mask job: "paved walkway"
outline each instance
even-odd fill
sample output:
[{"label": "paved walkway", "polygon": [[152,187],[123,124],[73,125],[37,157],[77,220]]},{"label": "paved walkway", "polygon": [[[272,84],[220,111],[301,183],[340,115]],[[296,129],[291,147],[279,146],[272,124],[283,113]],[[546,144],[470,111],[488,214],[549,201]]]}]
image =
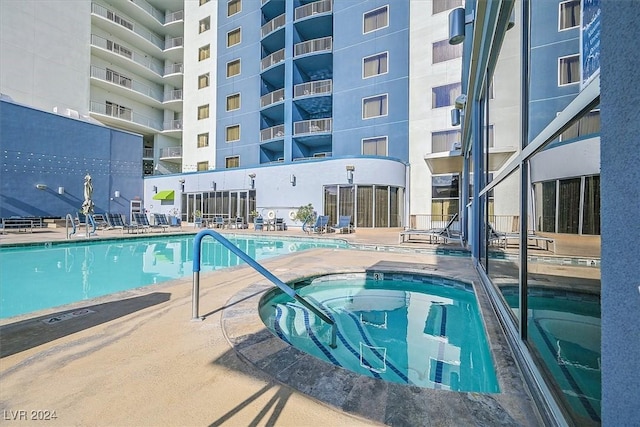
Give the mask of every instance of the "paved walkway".
[{"label": "paved walkway", "polygon": [[[324,363],[301,362],[305,357],[292,352],[267,333],[257,315],[257,302],[266,285],[263,278],[244,265],[201,275],[200,312],[206,316],[202,322],[191,322],[191,278],[142,288],[0,322],[0,422],[4,425],[34,425],[33,417],[57,416],[46,425],[150,426],[257,425],[299,426],[376,425],[536,425],[540,424],[500,328],[477,281],[476,274],[469,258],[436,256],[422,253],[317,249],[266,260],[262,264],[285,282],[319,273],[359,272],[381,263],[398,270],[429,272],[473,282],[479,295],[502,393],[490,395],[427,390],[369,380]],[[373,246],[399,243],[398,230],[359,231],[346,239]],[[80,309],[89,309],[88,314],[49,326],[41,320]],[[49,241],[65,239],[55,231],[18,236],[20,240]],[[2,237],[2,243],[7,244],[14,233]],[[272,362],[283,363],[279,369]]]}]

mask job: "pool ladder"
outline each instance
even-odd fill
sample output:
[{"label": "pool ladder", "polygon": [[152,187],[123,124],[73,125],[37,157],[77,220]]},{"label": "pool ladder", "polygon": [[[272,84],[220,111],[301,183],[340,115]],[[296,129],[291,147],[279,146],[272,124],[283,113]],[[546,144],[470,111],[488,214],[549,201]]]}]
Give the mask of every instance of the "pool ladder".
[{"label": "pool ladder", "polygon": [[[96,224],[92,214],[86,214],[86,232],[83,236],[87,238],[92,235],[96,235],[97,224]],[[67,214],[65,218],[65,226],[67,239],[69,239],[72,235],[76,234],[77,230],[75,222],[71,214]],[[69,224],[71,224],[72,229],[71,233],[69,233]],[[89,228],[90,223],[93,228],[90,232]]]},{"label": "pool ladder", "polygon": [[192,301],[192,321],[203,320],[199,315],[199,278],[201,259],[201,241],[207,235],[212,237],[270,281],[288,295],[296,300],[325,322],[331,326],[331,339],[330,348],[337,348],[336,339],[337,334],[335,322],[328,316],[308,301],[298,294],[289,286],[276,277],[256,261],[243,251],[219,233],[213,230],[206,229],[199,232],[194,238],[193,257],[193,278]]}]

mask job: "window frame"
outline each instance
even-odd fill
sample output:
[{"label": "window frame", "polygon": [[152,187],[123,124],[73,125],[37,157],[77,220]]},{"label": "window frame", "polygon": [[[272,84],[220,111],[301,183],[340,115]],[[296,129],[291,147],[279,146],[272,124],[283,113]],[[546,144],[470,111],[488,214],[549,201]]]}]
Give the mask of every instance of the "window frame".
[{"label": "window frame", "polygon": [[[568,0],[564,1],[561,1],[558,5],[558,30],[559,32],[564,31],[575,29],[580,27],[581,13],[582,13],[580,9],[580,0]],[[570,27],[562,28],[562,9],[563,5],[565,5],[569,3],[576,3],[577,1],[577,5],[579,12],[578,21],[576,25]]]},{"label": "window frame", "polygon": [[461,94],[462,88],[461,82],[453,82],[455,83],[450,83],[438,86],[434,86],[431,88],[432,96],[432,109],[443,108],[450,107],[455,104],[455,97],[452,99],[450,99],[450,103],[445,105],[436,105],[437,103],[437,99],[435,91],[437,89],[457,85],[459,88]]},{"label": "window frame", "polygon": [[[196,170],[199,171],[208,171],[209,169],[209,161],[199,161],[198,163],[197,161]],[[206,166],[203,170],[201,167],[201,166]]]},{"label": "window frame", "polygon": [[[228,0],[227,3],[227,17],[230,17],[239,13],[242,11],[242,0]],[[238,5],[238,7],[236,11],[232,13],[230,13],[230,7],[233,3],[233,5]]]},{"label": "window frame", "polygon": [[[241,137],[241,128],[240,124],[232,124],[234,125],[225,126],[225,143],[234,143],[240,141]],[[237,128],[237,133],[238,135],[237,139],[230,140],[229,137],[229,131],[233,128]]]},{"label": "window frame", "polygon": [[[462,0],[433,0],[432,5],[432,15],[434,15],[454,9],[454,8],[463,6],[463,4]],[[436,12],[435,11],[434,12],[435,6],[438,1],[441,3],[446,4],[444,5],[448,6]],[[446,3],[453,3],[453,5],[449,4]]]},{"label": "window frame", "polygon": [[[241,96],[240,92],[235,92],[237,93],[231,94],[226,96],[225,101],[225,108],[227,112],[238,110],[241,108]],[[229,109],[229,99],[233,97],[237,97],[238,101],[237,102],[238,107]]]},{"label": "window frame", "polygon": [[[380,52],[372,55],[366,56],[362,58],[362,79],[366,79],[387,74],[389,73],[389,51],[383,51],[385,52]],[[366,60],[371,58],[382,57],[383,55],[386,59],[386,70],[380,73],[369,75],[368,76],[365,74],[366,70]]]},{"label": "window frame", "polygon": [[[201,34],[211,29],[210,19],[210,15],[198,21],[200,22],[199,23],[198,28],[198,34]],[[203,23],[204,25],[204,30],[203,27]]]},{"label": "window frame", "polygon": [[[208,45],[202,46],[198,49],[198,62],[200,62],[209,59],[211,55],[211,49],[210,44],[206,44]],[[207,56],[202,56],[205,55]]]},{"label": "window frame", "polygon": [[[208,72],[198,76],[198,89],[203,89],[210,86],[210,73]],[[202,82],[203,79],[206,79],[206,84],[203,85]]]},{"label": "window frame", "polygon": [[[373,9],[363,13],[363,19],[362,34],[368,34],[389,27],[390,17],[390,11],[389,4]],[[383,10],[384,8],[386,11],[386,25],[372,29],[373,30],[366,31],[366,20],[367,16]]]},{"label": "window frame", "polygon": [[[241,74],[241,62],[240,58],[236,58],[236,59],[230,61],[225,64],[226,72],[226,78],[232,78],[237,76]],[[238,65],[238,72],[235,74],[230,75],[229,73],[230,69],[229,67],[235,63],[239,64]]]},{"label": "window frame", "polygon": [[[242,40],[242,32],[241,27],[238,27],[226,33],[226,47],[228,48],[241,44]],[[230,44],[229,41],[229,36],[235,32],[239,33],[238,34],[238,40],[236,43]]]},{"label": "window frame", "polygon": [[[228,169],[235,168],[239,168],[240,166],[240,156],[238,155],[234,155],[232,156],[225,156],[225,168]],[[237,161],[237,165],[235,166],[229,166],[229,161],[233,159],[236,159]]]},{"label": "window frame", "polygon": [[[363,138],[361,140],[361,151],[362,155],[366,155],[384,157],[388,157],[388,135],[384,135],[380,136],[376,136]],[[375,141],[376,147],[376,154],[364,154],[364,147],[366,142],[372,142]],[[378,143],[380,140],[384,140],[384,154],[378,154]]]},{"label": "window frame", "polygon": [[[384,93],[363,98],[361,103],[362,107],[362,120],[366,120],[383,117],[387,117],[389,113],[389,98],[388,93]],[[385,106],[385,110],[384,114],[377,115],[368,117],[365,116],[365,104],[367,100],[372,100],[377,98],[384,99],[386,104]]]},{"label": "window frame", "polygon": [[[432,43],[432,64],[437,64],[444,63],[450,61],[455,60],[462,57],[462,43],[455,45],[451,45],[448,40],[439,40]],[[437,61],[435,60],[436,56],[436,44],[438,47],[444,45],[450,49],[446,51],[458,51],[459,55],[458,56],[448,57],[444,59]]]},{"label": "window frame", "polygon": [[[210,106],[209,104],[205,104],[197,107],[197,119],[200,120],[208,119],[210,115]],[[202,116],[201,118],[201,112],[204,112],[206,109],[206,116]]]},{"label": "window frame", "polygon": [[[210,133],[206,132],[197,135],[197,148],[202,148],[209,147],[209,134]],[[205,142],[200,142],[203,141]]]},{"label": "window frame", "polygon": [[[580,84],[581,79],[580,74],[580,53],[562,56],[558,58],[557,65],[557,81],[558,87],[564,87],[572,85]],[[562,61],[569,58],[577,58],[578,68],[578,75],[576,76],[576,80],[566,83],[561,83],[562,75]]]}]

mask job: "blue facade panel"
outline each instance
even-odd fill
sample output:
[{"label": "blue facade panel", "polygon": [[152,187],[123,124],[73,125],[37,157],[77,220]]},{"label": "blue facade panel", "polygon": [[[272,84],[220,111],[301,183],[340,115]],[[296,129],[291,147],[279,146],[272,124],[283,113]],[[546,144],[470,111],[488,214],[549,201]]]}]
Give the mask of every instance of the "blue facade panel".
[{"label": "blue facade panel", "polygon": [[[88,172],[92,177],[94,190],[93,197],[96,212],[129,213],[129,200],[143,196],[142,166],[142,137],[132,134],[34,109],[2,100],[0,111],[0,147],[3,153],[2,166],[0,173],[0,217],[31,216],[60,218],[68,214],[75,216],[84,201],[83,188],[84,177]],[[117,189],[121,193],[119,198],[112,197]],[[47,186],[43,189],[36,189],[37,184]],[[61,186],[64,190],[58,193]]]}]

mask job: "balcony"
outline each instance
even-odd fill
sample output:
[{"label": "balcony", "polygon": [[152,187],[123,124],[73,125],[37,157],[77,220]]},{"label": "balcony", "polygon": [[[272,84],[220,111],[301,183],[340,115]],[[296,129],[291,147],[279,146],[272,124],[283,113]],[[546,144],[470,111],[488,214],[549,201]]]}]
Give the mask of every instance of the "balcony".
[{"label": "balcony", "polygon": [[143,148],[143,159],[153,159],[154,155],[154,149],[152,148]]},{"label": "balcony", "polygon": [[304,55],[321,52],[328,52],[332,51],[332,37],[328,36],[330,37],[325,37],[311,40],[299,43],[295,45],[294,50],[294,57],[298,57]]},{"label": "balcony", "polygon": [[260,104],[261,108],[263,108],[276,103],[283,101],[285,96],[284,89],[279,89],[262,96],[260,99]]},{"label": "balcony", "polygon": [[294,136],[305,135],[319,133],[328,133],[332,132],[332,120],[330,117],[325,119],[316,119],[294,122]]},{"label": "balcony", "polygon": [[139,74],[151,80],[162,81],[161,77],[164,75],[164,67],[162,61],[149,56],[141,54],[111,40],[108,40],[92,33],[91,38],[91,44],[92,48],[100,49],[104,52],[108,52],[108,54],[99,55],[110,61],[127,68],[134,64],[140,67]]},{"label": "balcony", "polygon": [[292,161],[300,161],[315,160],[319,160],[328,157],[332,157],[332,152],[319,152],[321,153],[316,153],[309,157],[301,157],[293,158]]},{"label": "balcony", "polygon": [[261,70],[264,70],[285,60],[285,49],[281,49],[267,56],[261,60]]},{"label": "balcony", "polygon": [[130,35],[134,34],[150,43],[152,45],[162,50],[164,49],[165,43],[162,37],[144,27],[133,22],[127,18],[122,16],[117,12],[111,10],[97,3],[92,3],[92,15],[100,17],[115,24],[112,29],[115,35],[125,40],[136,42]]},{"label": "balcony", "polygon": [[132,109],[108,103],[102,103],[91,100],[90,107],[91,116],[106,124],[123,129],[143,134],[155,133],[162,130],[158,122],[150,118],[135,112]]},{"label": "balcony", "polygon": [[327,79],[323,80],[309,82],[301,84],[294,86],[294,98],[302,97],[304,96],[323,95],[332,94],[332,79]]},{"label": "balcony", "polygon": [[280,28],[284,27],[286,20],[286,14],[282,14],[271,20],[265,24],[261,28],[261,37],[263,38]]},{"label": "balcony", "polygon": [[183,9],[178,11],[172,12],[167,12],[165,15],[164,22],[166,25],[178,22],[184,20],[184,13]]},{"label": "balcony", "polygon": [[181,162],[182,156],[182,147],[166,147],[160,149],[160,154],[159,159],[163,161],[176,162]]},{"label": "balcony", "polygon": [[321,0],[304,5],[296,8],[295,11],[295,21],[311,16],[318,14],[324,13],[328,13],[332,12],[332,0]]},{"label": "balcony", "polygon": [[182,130],[183,125],[182,120],[172,120],[163,123],[163,130],[166,131],[176,131],[181,132]]},{"label": "balcony", "polygon": [[260,141],[265,141],[278,138],[283,138],[285,134],[285,130],[284,125],[279,125],[264,129],[260,131]]},{"label": "balcony", "polygon": [[133,79],[129,78],[122,74],[109,69],[103,69],[92,65],[90,69],[91,78],[102,82],[101,86],[111,91],[146,104],[150,104],[154,106],[159,106],[156,104],[164,102],[160,87],[154,88]]}]

